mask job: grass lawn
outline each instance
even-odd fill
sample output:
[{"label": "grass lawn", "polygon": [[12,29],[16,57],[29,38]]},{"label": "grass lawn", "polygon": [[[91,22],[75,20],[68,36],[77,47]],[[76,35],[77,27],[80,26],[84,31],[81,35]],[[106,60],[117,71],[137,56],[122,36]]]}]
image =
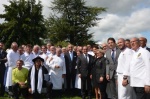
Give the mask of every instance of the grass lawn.
[{"label": "grass lawn", "polygon": [[[63,95],[61,99],[83,99],[79,96],[72,96],[64,94]],[[13,98],[9,98],[7,94],[6,93],[4,97],[0,97],[0,99],[11,99]],[[21,97],[20,97],[20,99],[25,99]],[[52,98],[55,99],[60,99],[56,97],[57,98]],[[45,99],[47,98],[43,98],[41,99]],[[96,98],[91,98],[94,99]],[[31,97],[30,99],[32,99]]]},{"label": "grass lawn", "polygon": [[[61,98],[64,99],[82,99],[82,98],[77,96],[73,97],[64,96],[64,97]],[[0,97],[0,99],[12,99],[10,98],[6,96],[7,97]],[[59,99],[57,98],[52,98],[55,99]],[[24,98],[19,98],[22,99]],[[42,98],[45,99],[47,98]],[[96,98],[91,98],[94,99]]]}]

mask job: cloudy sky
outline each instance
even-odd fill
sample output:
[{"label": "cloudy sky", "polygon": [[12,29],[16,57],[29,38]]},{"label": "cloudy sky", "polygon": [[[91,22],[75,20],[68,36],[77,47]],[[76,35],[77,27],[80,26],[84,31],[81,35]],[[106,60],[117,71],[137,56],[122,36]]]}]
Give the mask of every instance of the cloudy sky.
[{"label": "cloudy sky", "polygon": [[[90,29],[90,32],[94,32],[94,40],[98,40],[102,42],[106,42],[107,38],[110,37],[114,37],[116,40],[121,37],[125,38],[138,37],[142,36],[147,37],[148,41],[148,45],[150,48],[150,16],[150,0],[84,0],[86,1],[86,5],[90,6],[105,7],[107,8],[107,12],[105,12],[99,15],[100,18],[104,18],[101,20],[97,21],[97,26],[94,27]],[[50,16],[49,15],[50,11],[48,7],[50,7],[51,3],[52,0],[41,0],[44,7],[43,10],[43,15],[46,17]],[[9,0],[1,0],[0,5],[0,13],[3,13],[4,9],[2,5],[3,4],[9,4],[8,1]],[[0,20],[0,22],[3,22],[3,20]]]}]

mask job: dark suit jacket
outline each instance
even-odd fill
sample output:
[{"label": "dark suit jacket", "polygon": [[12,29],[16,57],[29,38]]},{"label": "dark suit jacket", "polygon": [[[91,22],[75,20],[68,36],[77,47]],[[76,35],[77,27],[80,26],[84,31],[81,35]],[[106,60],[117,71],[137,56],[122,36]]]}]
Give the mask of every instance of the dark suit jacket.
[{"label": "dark suit jacket", "polygon": [[99,74],[99,78],[100,76],[105,77],[106,73],[106,58],[104,57],[99,58],[95,59],[94,63],[93,67],[94,66],[92,69],[92,74]]},{"label": "dark suit jacket", "polygon": [[150,53],[150,48],[146,47],[146,51],[147,49]]},{"label": "dark suit jacket", "polygon": [[5,66],[5,61],[6,63],[7,59],[5,59],[7,55],[7,54],[3,49],[1,53],[0,51],[0,66]]},{"label": "dark suit jacket", "polygon": [[76,69],[75,68],[77,60],[77,53],[73,51],[73,60],[71,61],[70,53],[68,52],[66,53],[64,57],[65,57],[66,67],[66,74],[75,73],[76,73]]},{"label": "dark suit jacket", "polygon": [[[44,80],[45,78],[44,79],[44,74],[48,74],[48,71],[47,70],[43,65],[42,68],[43,82],[42,87],[46,87],[46,81]],[[30,77],[31,73],[31,69],[33,68],[29,69],[28,78],[27,77],[28,88],[31,88],[31,78]],[[37,85],[38,81],[38,75],[34,75],[36,76],[35,79],[35,85]],[[37,88],[37,86],[35,86],[35,91]],[[37,76],[37,80],[36,78]]]},{"label": "dark suit jacket", "polygon": [[90,75],[91,74],[92,66],[93,68],[93,63],[94,59],[93,56],[92,56],[88,54],[89,60],[88,64],[85,57],[83,54],[79,56],[77,60],[77,66],[78,74],[81,74],[81,77],[86,77]]}]

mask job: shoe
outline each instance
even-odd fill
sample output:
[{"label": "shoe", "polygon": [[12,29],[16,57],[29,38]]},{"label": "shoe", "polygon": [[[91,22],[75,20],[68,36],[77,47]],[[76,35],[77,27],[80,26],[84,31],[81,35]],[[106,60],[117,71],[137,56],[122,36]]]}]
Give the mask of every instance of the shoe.
[{"label": "shoe", "polygon": [[92,97],[90,96],[88,96],[88,99],[92,99]]},{"label": "shoe", "polygon": [[82,96],[82,99],[86,99],[85,96]]}]

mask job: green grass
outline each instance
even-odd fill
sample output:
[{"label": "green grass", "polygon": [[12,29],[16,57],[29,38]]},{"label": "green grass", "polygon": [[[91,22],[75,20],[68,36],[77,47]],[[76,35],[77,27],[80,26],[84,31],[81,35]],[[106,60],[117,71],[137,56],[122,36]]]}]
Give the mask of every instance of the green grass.
[{"label": "green grass", "polygon": [[[79,96],[74,96],[66,95],[64,94],[61,99],[83,99]],[[0,99],[11,99],[13,98],[9,98],[6,93],[4,97],[0,97]],[[25,99],[21,97],[20,97],[20,99]],[[57,98],[52,98],[55,99],[60,99],[56,97]],[[42,98],[45,99],[47,98]],[[96,98],[91,98],[94,99]],[[32,99],[31,97],[30,99]]]}]

